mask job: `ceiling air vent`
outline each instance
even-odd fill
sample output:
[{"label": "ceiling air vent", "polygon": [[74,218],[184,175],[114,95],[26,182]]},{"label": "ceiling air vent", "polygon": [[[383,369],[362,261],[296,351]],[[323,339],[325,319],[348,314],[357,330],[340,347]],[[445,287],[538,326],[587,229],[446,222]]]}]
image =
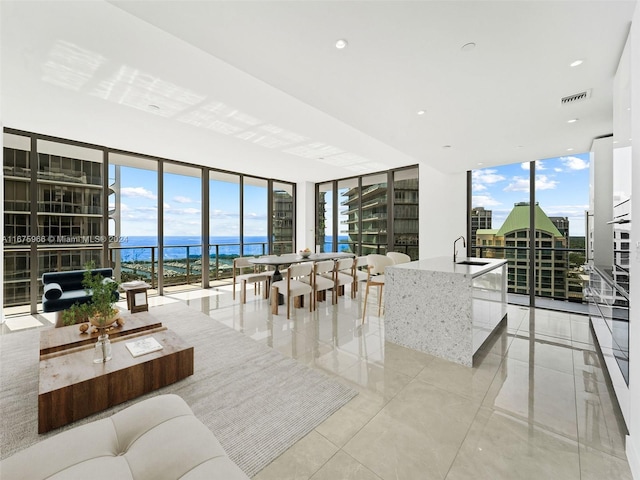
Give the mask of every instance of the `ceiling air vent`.
[{"label": "ceiling air vent", "polygon": [[591,97],[591,91],[590,89],[588,90],[561,98],[561,104],[563,105],[570,104],[585,100]]}]

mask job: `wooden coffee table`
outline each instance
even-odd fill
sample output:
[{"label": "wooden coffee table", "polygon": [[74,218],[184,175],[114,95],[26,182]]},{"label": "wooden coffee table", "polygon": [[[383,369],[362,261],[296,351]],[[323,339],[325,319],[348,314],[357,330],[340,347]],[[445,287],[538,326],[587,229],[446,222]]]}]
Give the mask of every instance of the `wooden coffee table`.
[{"label": "wooden coffee table", "polygon": [[[70,348],[58,350],[41,356],[40,363],[38,406],[38,432],[43,433],[75,421],[178,381],[192,375],[194,370],[193,347],[186,345],[182,339],[173,332],[163,327],[157,327],[117,337],[112,340],[112,360],[105,363],[93,363],[94,340],[88,344],[79,346],[74,343]],[[162,350],[134,357],[125,346],[127,342],[147,338],[152,337],[162,345]]]},{"label": "wooden coffee table", "polygon": [[[54,328],[41,331],[40,336],[40,356],[45,355],[59,351],[64,351],[73,348],[96,343],[99,332],[81,334],[78,325]],[[124,325],[120,326],[115,326],[107,332],[111,341],[120,336],[131,335],[145,331],[149,331],[162,327],[162,323],[149,314],[131,316],[133,315],[121,314],[125,321]]]}]

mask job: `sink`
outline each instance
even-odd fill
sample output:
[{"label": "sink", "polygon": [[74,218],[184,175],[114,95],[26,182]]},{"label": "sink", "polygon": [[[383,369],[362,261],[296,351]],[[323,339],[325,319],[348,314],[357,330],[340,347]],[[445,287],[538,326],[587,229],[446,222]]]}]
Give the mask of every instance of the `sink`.
[{"label": "sink", "polygon": [[456,262],[456,264],[461,265],[480,266],[484,266],[489,264],[489,262],[488,262],[465,260],[465,261]]}]

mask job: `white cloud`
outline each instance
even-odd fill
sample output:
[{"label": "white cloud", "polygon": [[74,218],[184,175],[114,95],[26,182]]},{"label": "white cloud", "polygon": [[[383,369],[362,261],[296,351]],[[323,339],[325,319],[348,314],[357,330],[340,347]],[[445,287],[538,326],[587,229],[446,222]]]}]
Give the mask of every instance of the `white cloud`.
[{"label": "white cloud", "polygon": [[589,162],[582,159],[578,157],[572,156],[562,157],[561,156],[560,160],[568,170],[583,170],[589,168]]},{"label": "white cloud", "polygon": [[522,177],[513,177],[510,184],[504,188],[504,191],[518,191],[529,192],[529,179]]},{"label": "white cloud", "polygon": [[472,195],[472,205],[475,207],[491,207],[501,205],[501,203],[493,198],[489,195]]},{"label": "white cloud", "polygon": [[564,171],[561,168],[557,167],[555,167],[554,170],[554,172],[559,172],[557,173]]},{"label": "white cloud", "polygon": [[157,200],[157,196],[150,191],[142,187],[124,187],[120,189],[121,196],[126,197],[132,197],[145,198],[153,200]]},{"label": "white cloud", "polygon": [[182,196],[176,196],[172,198],[175,202],[184,204],[187,203],[193,203],[193,199],[192,201],[190,198]]},{"label": "white cloud", "polygon": [[[512,178],[511,183],[506,187],[505,187],[504,191],[516,191],[529,192],[529,185],[530,181],[529,178],[521,177],[516,176]],[[545,175],[537,175],[536,177],[535,186],[536,190],[544,190],[555,189],[558,184],[558,181],[552,179]]]},{"label": "white cloud", "polygon": [[178,212],[188,215],[193,215],[198,214],[200,213],[200,209],[194,208],[184,208],[186,209],[182,209]]},{"label": "white cloud", "polygon": [[497,173],[498,171],[494,169],[484,169],[480,170],[474,170],[472,173],[472,191],[477,192],[488,190],[488,186],[490,186],[506,180],[506,177]]},{"label": "white cloud", "polygon": [[544,190],[555,189],[559,181],[553,180],[545,175],[536,176],[535,186],[536,190]]}]

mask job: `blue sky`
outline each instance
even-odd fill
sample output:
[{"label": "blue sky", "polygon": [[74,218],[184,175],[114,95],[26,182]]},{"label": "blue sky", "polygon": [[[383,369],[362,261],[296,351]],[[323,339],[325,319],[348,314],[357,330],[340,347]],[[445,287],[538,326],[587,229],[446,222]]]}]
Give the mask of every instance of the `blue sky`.
[{"label": "blue sky", "polygon": [[[589,153],[540,160],[536,164],[536,199],[547,215],[569,217],[571,236],[584,236],[584,212],[588,209],[589,197]],[[515,203],[529,200],[529,163],[507,165],[476,170],[472,174],[473,206],[482,206],[493,211],[493,228],[499,228]],[[121,236],[155,236],[157,217],[157,175],[155,171],[132,168],[122,166],[121,171]],[[164,207],[166,236],[200,236],[201,191],[199,178],[166,173]],[[216,236],[237,235],[239,230],[239,218],[238,185],[226,182],[215,182],[211,195],[211,230]],[[262,187],[245,185],[245,236],[267,236],[267,191]]]},{"label": "blue sky", "polygon": [[[155,236],[157,232],[157,173],[153,171],[121,166],[121,236]],[[201,226],[201,188],[200,179],[188,176],[165,173],[164,220],[164,228],[165,236],[200,236]],[[239,235],[239,185],[226,182],[214,182],[215,188],[211,191],[210,214],[211,231],[217,236]],[[267,192],[265,188],[249,185],[245,185],[245,236],[267,236]]]},{"label": "blue sky", "polygon": [[[589,154],[585,153],[542,160],[536,162],[536,200],[544,212],[549,216],[569,217],[571,236],[585,236],[585,212],[589,206]],[[475,170],[472,173],[472,207],[482,206],[492,211],[492,229],[500,227],[516,202],[529,201],[529,162]]]}]

